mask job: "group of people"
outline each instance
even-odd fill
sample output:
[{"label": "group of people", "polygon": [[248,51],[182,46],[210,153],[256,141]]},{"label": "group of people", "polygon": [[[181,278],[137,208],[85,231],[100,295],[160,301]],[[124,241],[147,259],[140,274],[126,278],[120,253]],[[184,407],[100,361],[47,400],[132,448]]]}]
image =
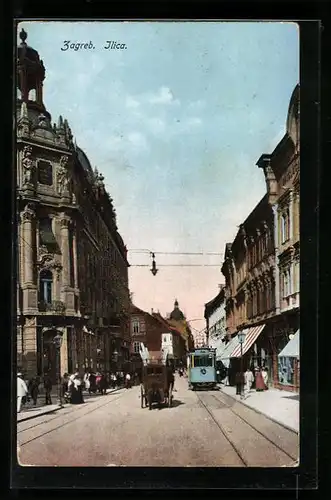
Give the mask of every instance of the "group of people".
[{"label": "group of people", "polygon": [[254,372],[248,367],[244,373],[238,371],[235,376],[236,390],[236,395],[248,395],[254,384],[256,392],[263,391],[268,389],[268,371],[266,367],[255,367]]},{"label": "group of people", "polygon": [[43,379],[39,376],[33,377],[26,382],[22,373],[18,371],[17,376],[17,412],[20,412],[23,405],[31,400],[36,407],[40,391],[40,387],[42,383],[44,387],[45,397],[45,405],[52,404],[51,395],[52,385],[52,381],[49,373],[44,373]]},{"label": "group of people", "polygon": [[[129,388],[140,382],[139,372],[131,373],[127,372],[126,375],[123,371],[113,372],[95,372],[89,369],[82,377],[78,371],[72,374],[65,373],[61,379],[61,395],[65,402],[73,404],[80,404],[84,402],[83,394],[83,390],[87,390],[89,394],[94,393],[106,394],[106,390],[109,388],[115,389],[121,387]],[[49,372],[45,372],[43,376],[36,376],[25,382],[23,375],[20,371],[17,375],[17,413],[21,411],[22,405],[31,400],[36,407],[41,390],[43,386],[44,399],[44,404],[49,405],[53,404],[51,395],[53,386],[51,375]]]},{"label": "group of people", "polygon": [[83,380],[84,384],[84,388],[89,392],[89,394],[98,392],[101,394],[105,394],[108,388],[114,389],[125,386],[126,388],[130,388],[134,384],[139,382],[139,376],[137,372],[133,373],[120,371],[116,372],[105,372],[101,373],[99,372],[87,371],[84,376]]}]

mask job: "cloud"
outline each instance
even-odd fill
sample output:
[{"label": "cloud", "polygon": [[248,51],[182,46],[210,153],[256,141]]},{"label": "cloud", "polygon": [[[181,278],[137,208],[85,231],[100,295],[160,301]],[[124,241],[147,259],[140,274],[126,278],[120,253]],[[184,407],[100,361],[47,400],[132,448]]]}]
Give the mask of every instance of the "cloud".
[{"label": "cloud", "polygon": [[149,150],[147,141],[145,137],[142,133],[134,131],[135,132],[130,132],[127,137],[129,143],[139,150]]},{"label": "cloud", "polygon": [[125,105],[127,108],[131,108],[135,109],[139,107],[140,106],[140,102],[136,99],[131,96],[127,96],[125,103]]},{"label": "cloud", "polygon": [[177,99],[175,99],[173,94],[170,88],[169,87],[161,86],[156,93],[150,95],[148,99],[149,103],[154,104],[178,104],[181,102]]},{"label": "cloud", "polygon": [[202,124],[202,120],[198,117],[191,117],[186,120],[186,125],[187,127],[191,127],[200,126]]},{"label": "cloud", "polygon": [[205,101],[200,99],[199,100],[193,101],[189,104],[189,108],[192,109],[196,110],[200,109],[199,110],[205,107]]},{"label": "cloud", "polygon": [[148,119],[147,118],[146,122],[151,132],[155,134],[163,133],[165,132],[167,127],[165,122],[162,118],[158,117],[153,117]]}]

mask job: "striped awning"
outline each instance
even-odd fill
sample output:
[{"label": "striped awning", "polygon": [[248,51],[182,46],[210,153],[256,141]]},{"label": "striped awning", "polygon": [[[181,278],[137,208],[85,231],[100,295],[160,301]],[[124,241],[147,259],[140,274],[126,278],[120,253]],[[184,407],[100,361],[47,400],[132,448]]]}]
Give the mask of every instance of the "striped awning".
[{"label": "striped awning", "polygon": [[245,329],[241,332],[245,333],[245,338],[241,351],[241,346],[239,343],[237,346],[234,350],[231,355],[231,358],[237,358],[246,353],[254,343],[263,330],[265,326],[265,324],[263,324],[258,326]]}]

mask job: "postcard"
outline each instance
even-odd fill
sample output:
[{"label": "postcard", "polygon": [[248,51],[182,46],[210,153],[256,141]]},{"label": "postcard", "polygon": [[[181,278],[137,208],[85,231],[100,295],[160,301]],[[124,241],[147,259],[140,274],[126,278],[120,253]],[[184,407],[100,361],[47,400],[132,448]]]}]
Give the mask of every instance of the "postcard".
[{"label": "postcard", "polygon": [[39,467],[293,467],[299,464],[300,322],[300,128],[299,29],[295,22],[147,21],[38,21],[17,22],[16,86],[17,270],[17,368],[16,372],[17,454],[19,465]]}]

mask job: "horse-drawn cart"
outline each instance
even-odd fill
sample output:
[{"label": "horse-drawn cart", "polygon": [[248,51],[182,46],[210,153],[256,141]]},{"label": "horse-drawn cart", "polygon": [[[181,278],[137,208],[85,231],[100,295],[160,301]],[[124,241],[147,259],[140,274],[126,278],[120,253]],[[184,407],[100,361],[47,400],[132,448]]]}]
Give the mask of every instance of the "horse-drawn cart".
[{"label": "horse-drawn cart", "polygon": [[161,361],[152,362],[150,361],[143,367],[141,389],[141,407],[143,408],[148,406],[151,411],[153,403],[157,403],[159,407],[164,406],[172,407],[172,391],[173,387],[171,382],[169,384],[168,369]]}]

